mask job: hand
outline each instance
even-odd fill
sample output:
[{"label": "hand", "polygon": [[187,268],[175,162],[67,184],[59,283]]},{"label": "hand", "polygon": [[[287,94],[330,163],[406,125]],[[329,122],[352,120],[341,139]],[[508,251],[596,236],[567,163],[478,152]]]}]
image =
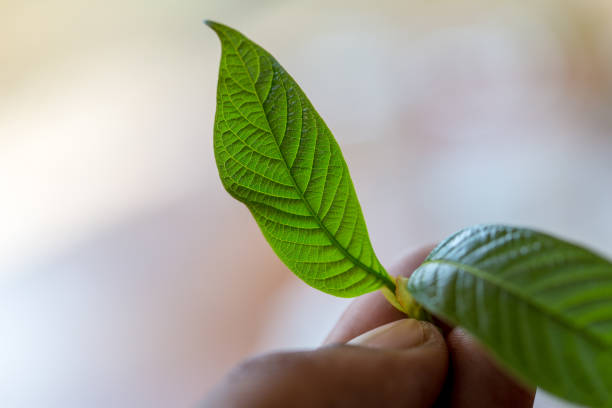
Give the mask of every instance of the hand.
[{"label": "hand", "polygon": [[[380,293],[371,293],[355,300],[341,318],[321,348],[313,351],[268,354],[246,361],[233,370],[209,395],[204,403],[205,407],[401,407],[417,408],[436,406],[471,407],[529,407],[533,405],[534,391],[523,387],[499,369],[476,342],[460,328],[452,328],[444,325],[445,339],[436,327],[429,323],[408,319],[388,303]],[[431,248],[425,248],[407,256],[391,270],[392,274],[409,275],[423,260]]]},{"label": "hand", "polygon": [[[450,406],[459,408],[468,407],[532,407],[536,391],[522,385],[502,370],[489,356],[479,343],[461,328],[454,328],[437,319],[436,324],[443,329],[449,358],[449,364],[444,387],[437,397],[435,406],[443,407]],[[406,317],[394,308],[378,293],[371,293],[356,299],[343,315],[326,340],[325,344],[341,343],[381,325]],[[434,246],[428,246],[407,255],[388,271],[393,275],[409,276],[423,261]],[[420,405],[412,405],[406,404],[405,407],[420,407]]]}]

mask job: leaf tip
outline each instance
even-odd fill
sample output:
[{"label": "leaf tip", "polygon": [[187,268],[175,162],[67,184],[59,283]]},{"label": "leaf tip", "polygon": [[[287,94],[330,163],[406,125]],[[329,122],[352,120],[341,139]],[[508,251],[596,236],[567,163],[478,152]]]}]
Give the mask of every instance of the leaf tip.
[{"label": "leaf tip", "polygon": [[203,23],[209,27],[219,35],[220,35],[221,28],[222,29],[225,26],[215,21],[209,19],[205,19],[204,21],[203,19]]}]

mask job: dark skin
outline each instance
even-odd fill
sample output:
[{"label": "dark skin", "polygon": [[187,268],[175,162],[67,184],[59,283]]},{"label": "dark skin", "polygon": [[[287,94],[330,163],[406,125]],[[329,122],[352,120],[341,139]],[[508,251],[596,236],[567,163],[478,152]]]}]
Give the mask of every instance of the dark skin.
[{"label": "dark skin", "polygon": [[[204,407],[402,407],[406,408],[437,407],[532,407],[535,391],[524,386],[504,372],[477,342],[462,329],[449,326],[440,321],[436,321],[442,332],[432,324],[409,319],[390,305],[380,293],[372,293],[358,298],[349,306],[327,338],[321,348],[311,351],[274,353],[253,358],[239,365],[210,393],[204,403]],[[391,274],[408,276],[424,259],[432,248],[426,247],[407,255],[390,270]]]}]

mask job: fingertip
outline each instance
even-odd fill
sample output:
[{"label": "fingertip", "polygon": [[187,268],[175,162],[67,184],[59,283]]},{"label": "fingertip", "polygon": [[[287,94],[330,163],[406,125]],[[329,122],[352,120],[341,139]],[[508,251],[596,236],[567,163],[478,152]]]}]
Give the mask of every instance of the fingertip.
[{"label": "fingertip", "polygon": [[379,290],[359,297],[352,302],[342,315],[323,343],[323,345],[338,343],[344,343],[376,327],[407,317],[393,307],[385,298]]},{"label": "fingertip", "polygon": [[430,322],[424,321],[419,321],[419,323],[423,328],[424,335],[425,337],[424,344],[428,343],[432,345],[444,348],[446,351],[446,343],[443,334],[443,330],[439,327]]},{"label": "fingertip", "polygon": [[535,395],[535,390],[519,381],[507,372],[487,351],[478,341],[462,328],[455,328],[450,331],[446,337],[446,342],[451,359],[452,371],[452,385],[449,398],[454,406],[461,407],[484,406],[513,407],[532,407]]},{"label": "fingertip", "polygon": [[436,246],[436,244],[428,244],[405,252],[393,265],[389,270],[389,273],[394,276],[400,276],[409,277],[423,262],[429,254]]},{"label": "fingertip", "polygon": [[383,325],[360,335],[348,342],[348,344],[379,348],[400,349],[414,347],[422,344],[425,338],[423,327],[414,319],[402,319]]},{"label": "fingertip", "polygon": [[[392,406],[431,407],[436,400],[443,387],[448,370],[448,354],[445,342],[439,329],[431,323],[409,319],[402,319],[364,333],[345,345],[337,345],[319,349],[313,354],[319,356],[324,363],[328,376],[343,385],[337,387],[356,399],[358,406],[379,406],[383,401],[387,404],[393,402]],[[320,372],[315,375],[320,379],[324,373]],[[370,401],[369,405],[364,401]]]}]

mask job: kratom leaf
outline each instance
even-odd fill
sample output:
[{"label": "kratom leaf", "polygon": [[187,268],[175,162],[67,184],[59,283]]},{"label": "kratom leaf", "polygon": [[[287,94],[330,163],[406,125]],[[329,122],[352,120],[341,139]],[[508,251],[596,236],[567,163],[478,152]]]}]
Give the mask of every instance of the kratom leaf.
[{"label": "kratom leaf", "polygon": [[453,235],[437,247],[407,281],[407,291],[429,311],[465,328],[490,349],[500,362],[522,379],[566,399],[591,406],[612,406],[612,263],[585,249],[542,233],[524,229],[493,225],[468,228]]},{"label": "kratom leaf", "polygon": [[378,260],[372,248],[360,206],[345,162],[339,147],[332,134],[295,81],[270,54],[238,32],[222,24],[206,21],[208,25],[217,33],[221,41],[222,51],[218,84],[214,136],[214,148],[217,165],[223,185],[230,194],[248,207],[270,245],[285,264],[306,283],[324,292],[343,297],[352,297],[383,287],[394,292],[395,285]]}]

